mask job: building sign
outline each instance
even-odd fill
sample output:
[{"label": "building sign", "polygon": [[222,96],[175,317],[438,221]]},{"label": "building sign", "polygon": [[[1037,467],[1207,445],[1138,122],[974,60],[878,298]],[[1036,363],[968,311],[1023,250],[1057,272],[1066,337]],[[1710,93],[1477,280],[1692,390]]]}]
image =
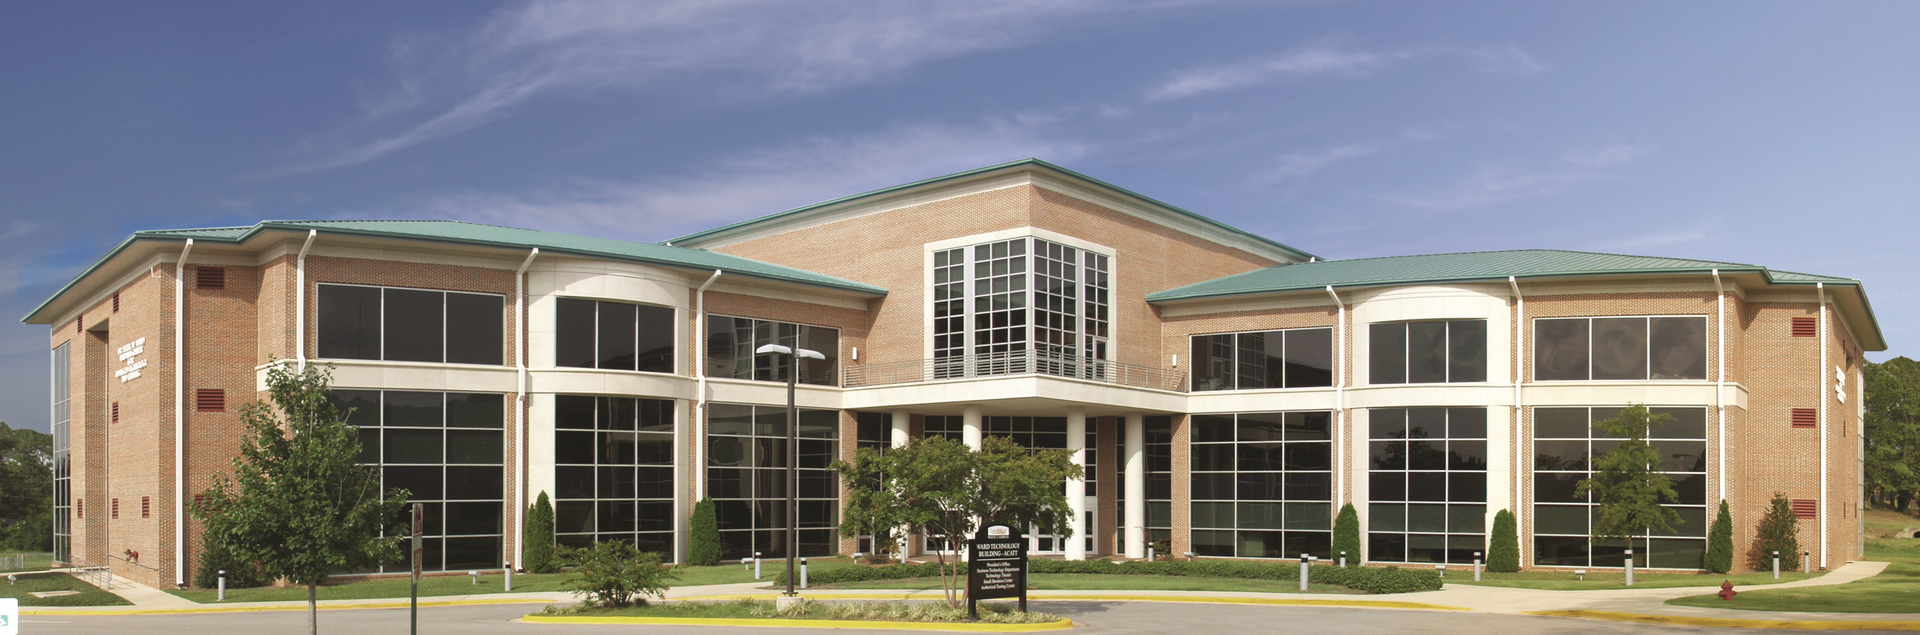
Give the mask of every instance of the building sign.
[{"label": "building sign", "polygon": [[1028,547],[1027,540],[1017,531],[1003,525],[993,525],[977,531],[968,550],[968,577],[967,590],[969,617],[977,620],[977,600],[1016,597],[1023,612],[1027,607],[1027,587]]},{"label": "building sign", "polygon": [[115,371],[114,375],[123,383],[136,379],[141,376],[141,372],[148,364],[147,359],[135,359],[144,354],[145,337],[143,337],[118,348],[116,352],[123,367]]}]

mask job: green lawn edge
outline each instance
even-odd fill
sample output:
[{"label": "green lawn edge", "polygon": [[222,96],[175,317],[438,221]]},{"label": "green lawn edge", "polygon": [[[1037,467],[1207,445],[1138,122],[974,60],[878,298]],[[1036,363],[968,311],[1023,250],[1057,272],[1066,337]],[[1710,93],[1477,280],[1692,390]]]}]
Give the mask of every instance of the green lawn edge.
[{"label": "green lawn edge", "polygon": [[[65,573],[17,574],[17,580],[9,584],[0,584],[0,598],[13,598],[18,600],[21,607],[119,606],[132,604],[125,599]],[[42,598],[30,595],[34,592],[58,591],[69,590],[80,591],[79,595],[71,595]]]}]

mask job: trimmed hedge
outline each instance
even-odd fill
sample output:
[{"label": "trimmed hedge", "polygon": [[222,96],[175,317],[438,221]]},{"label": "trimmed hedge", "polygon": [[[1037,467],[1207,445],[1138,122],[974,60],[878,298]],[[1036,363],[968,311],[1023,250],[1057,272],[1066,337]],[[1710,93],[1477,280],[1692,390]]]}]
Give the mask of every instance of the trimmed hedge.
[{"label": "trimmed hedge", "polygon": [[[1153,562],[1135,561],[1117,563],[1109,560],[1067,561],[1034,559],[1029,562],[1031,573],[1099,574],[1104,575],[1148,575],[1298,581],[1298,563],[1270,563],[1232,560],[1160,561]],[[1441,589],[1442,581],[1436,571],[1387,567],[1351,567],[1344,569],[1329,565],[1310,566],[1310,582],[1337,585],[1375,594],[1400,593]],[[938,563],[845,567],[809,573],[809,583],[819,584],[936,577],[941,574]],[[963,574],[967,569],[963,562],[959,569]]]}]

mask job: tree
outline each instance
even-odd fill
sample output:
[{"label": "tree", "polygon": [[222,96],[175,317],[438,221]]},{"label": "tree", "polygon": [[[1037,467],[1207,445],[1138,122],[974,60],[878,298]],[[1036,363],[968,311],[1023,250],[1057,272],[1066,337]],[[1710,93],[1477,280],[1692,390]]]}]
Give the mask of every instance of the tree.
[{"label": "tree", "polygon": [[1490,544],[1488,549],[1486,562],[1488,570],[1495,572],[1516,572],[1520,570],[1517,526],[1514,515],[1508,510],[1502,509],[1495,516]]},{"label": "tree", "polygon": [[[850,493],[841,528],[842,533],[888,535],[900,525],[934,540],[943,539],[957,552],[965,552],[982,523],[1034,530],[1072,539],[1072,512],[1064,493],[1064,481],[1083,477],[1083,468],[1072,464],[1065,450],[1030,451],[1002,437],[987,437],[978,451],[942,437],[921,438],[882,454],[867,449],[857,453],[854,464],[836,460],[832,467],[842,475]],[[958,607],[961,601],[959,559],[936,549],[945,598],[950,607]]]},{"label": "tree", "polygon": [[529,573],[554,573],[560,569],[556,558],[554,533],[555,521],[554,511],[546,492],[541,491],[528,514],[525,533],[526,547],[522,565]]},{"label": "tree", "polygon": [[1713,573],[1730,573],[1733,563],[1732,529],[1729,504],[1724,498],[1720,503],[1715,519],[1711,523],[1708,539],[1708,548],[1704,560],[1704,568]]},{"label": "tree", "polygon": [[710,497],[701,499],[694,506],[690,523],[691,543],[688,564],[698,566],[711,566],[720,564],[721,554],[720,536],[718,531],[714,500]]},{"label": "tree", "polygon": [[1599,517],[1592,527],[1592,539],[1628,539],[1644,536],[1653,531],[1663,531],[1682,521],[1676,512],[1662,505],[1662,501],[1677,502],[1679,497],[1671,481],[1658,468],[1662,461],[1659,451],[1645,441],[1651,426],[1671,421],[1671,415],[1651,415],[1644,405],[1632,405],[1614,417],[1597,422],[1594,426],[1613,437],[1625,437],[1625,441],[1593,461],[1595,469],[1593,476],[1577,483],[1576,496],[1584,497],[1591,492],[1598,505]]},{"label": "tree", "polygon": [[1904,513],[1913,499],[1920,494],[1920,363],[1903,356],[1878,364],[1868,363],[1864,370],[1864,398],[1865,414],[1863,422],[1866,486],[1873,499],[1888,502],[1894,508]]},{"label": "tree", "polygon": [[678,575],[662,565],[660,553],[641,553],[622,539],[596,543],[590,549],[565,549],[564,558],[575,567],[563,586],[582,596],[585,605],[612,608],[647,604],[646,596],[662,597],[670,587],[669,580],[677,579]]},{"label": "tree", "polygon": [[317,633],[317,589],[333,572],[363,569],[399,560],[398,542],[409,533],[405,490],[392,489],[383,498],[377,468],[356,463],[361,448],[355,428],[345,423],[328,396],[332,373],[315,366],[295,372],[280,363],[268,366],[266,384],[269,401],[249,403],[239,412],[245,427],[240,456],[232,460],[233,475],[221,475],[193,509],[208,536],[239,561],[258,563],[261,573],[270,579],[283,578],[307,588],[310,633]]},{"label": "tree", "polygon": [[1361,566],[1361,553],[1360,524],[1354,504],[1346,503],[1341,509],[1334,521],[1332,555],[1337,559],[1342,553],[1346,554],[1346,566],[1353,567]]},{"label": "tree", "polygon": [[0,549],[42,551],[52,551],[52,435],[28,429],[15,429],[0,421]]},{"label": "tree", "polygon": [[1797,539],[1797,515],[1793,512],[1790,502],[1783,494],[1776,492],[1760,522],[1755,540],[1748,554],[1749,567],[1758,570],[1771,570],[1773,554],[1778,551],[1783,570],[1792,570],[1800,567],[1800,549]]}]

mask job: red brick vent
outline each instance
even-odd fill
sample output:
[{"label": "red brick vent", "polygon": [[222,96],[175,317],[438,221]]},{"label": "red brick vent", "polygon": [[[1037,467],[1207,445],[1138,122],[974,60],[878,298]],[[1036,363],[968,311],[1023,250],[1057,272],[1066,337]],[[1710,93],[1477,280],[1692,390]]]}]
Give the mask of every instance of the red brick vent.
[{"label": "red brick vent", "polygon": [[141,496],[141,518],[150,518],[151,507],[150,502],[150,496]]},{"label": "red brick vent", "polygon": [[110,420],[111,423],[119,423],[119,418],[120,408],[118,402],[113,402],[111,405]]},{"label": "red brick vent", "polygon": [[1818,321],[1814,318],[1792,318],[1791,333],[1793,337],[1818,337]]},{"label": "red brick vent", "polygon": [[1791,506],[1796,517],[1802,519],[1810,519],[1817,518],[1818,512],[1818,502],[1815,500],[1803,499],[1795,499],[1791,501]]},{"label": "red brick vent", "polygon": [[75,499],[75,510],[77,518],[84,518],[84,512],[85,508],[84,503],[84,499]]},{"label": "red brick vent", "polygon": [[1812,429],[1818,427],[1818,413],[1816,409],[1796,408],[1791,410],[1791,427],[1797,429]]},{"label": "red brick vent", "polygon": [[84,321],[84,315],[83,315],[76,318],[75,327],[76,325],[76,333],[84,333],[83,323]]},{"label": "red brick vent", "polygon": [[117,293],[112,295],[112,312],[117,314],[120,310],[120,294]]},{"label": "red brick vent", "polygon": [[226,405],[226,396],[223,389],[197,389],[195,397],[196,410],[200,412],[224,412]]},{"label": "red brick vent", "polygon": [[196,268],[196,286],[201,289],[212,290],[224,290],[226,280],[225,269],[221,267],[211,267],[201,266]]},{"label": "red brick vent", "polygon": [[110,504],[110,519],[118,519],[119,515],[119,502],[117,498],[112,498]]}]

